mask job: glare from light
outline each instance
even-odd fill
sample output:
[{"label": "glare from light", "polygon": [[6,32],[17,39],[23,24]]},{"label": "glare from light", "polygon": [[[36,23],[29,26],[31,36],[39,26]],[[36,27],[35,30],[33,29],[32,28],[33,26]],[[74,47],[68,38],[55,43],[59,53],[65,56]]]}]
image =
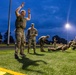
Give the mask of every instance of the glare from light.
[{"label": "glare from light", "polygon": [[68,22],[66,25],[65,23],[65,27],[66,29],[70,29],[71,27],[71,26]]}]

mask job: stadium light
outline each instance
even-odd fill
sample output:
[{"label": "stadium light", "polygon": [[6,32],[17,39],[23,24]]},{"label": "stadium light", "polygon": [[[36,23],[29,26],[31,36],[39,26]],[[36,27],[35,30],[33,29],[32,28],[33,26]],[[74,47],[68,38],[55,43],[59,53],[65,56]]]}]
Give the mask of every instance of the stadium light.
[{"label": "stadium light", "polygon": [[71,26],[68,22],[66,25],[65,23],[65,27],[66,29],[70,29],[71,27]]}]

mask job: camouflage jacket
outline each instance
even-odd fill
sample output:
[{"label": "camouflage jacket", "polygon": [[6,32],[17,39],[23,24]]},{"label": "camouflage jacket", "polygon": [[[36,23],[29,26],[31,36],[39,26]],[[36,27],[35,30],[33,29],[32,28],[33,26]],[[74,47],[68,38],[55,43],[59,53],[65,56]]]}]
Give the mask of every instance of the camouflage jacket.
[{"label": "camouflage jacket", "polygon": [[39,39],[39,41],[45,41],[47,39],[46,36],[41,36]]},{"label": "camouflage jacket", "polygon": [[26,18],[22,17],[23,16],[18,16],[15,22],[16,31],[20,31],[20,32],[24,31],[24,30],[26,27]]},{"label": "camouflage jacket", "polygon": [[28,39],[35,39],[35,38],[38,34],[38,32],[36,28],[33,29],[29,28],[27,34]]}]

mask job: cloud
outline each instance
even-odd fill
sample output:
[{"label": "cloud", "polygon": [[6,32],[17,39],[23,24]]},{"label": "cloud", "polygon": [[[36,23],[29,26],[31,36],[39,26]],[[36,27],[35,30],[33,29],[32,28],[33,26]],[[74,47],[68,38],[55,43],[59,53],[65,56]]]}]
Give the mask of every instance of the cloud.
[{"label": "cloud", "polygon": [[50,12],[50,14],[54,14],[58,12],[59,11],[59,7],[55,6],[50,6],[52,5],[48,6],[43,6],[43,9],[46,11]]}]

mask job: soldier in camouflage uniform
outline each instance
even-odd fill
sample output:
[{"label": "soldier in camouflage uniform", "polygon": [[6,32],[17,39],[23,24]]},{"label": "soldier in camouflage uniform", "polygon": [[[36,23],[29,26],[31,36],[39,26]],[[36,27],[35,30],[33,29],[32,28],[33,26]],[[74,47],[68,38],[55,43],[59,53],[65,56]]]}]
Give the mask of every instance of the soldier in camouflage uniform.
[{"label": "soldier in camouflage uniform", "polygon": [[[16,48],[15,48],[15,58],[18,59],[18,51],[20,49],[20,54],[22,56],[26,55],[24,54],[24,43],[25,43],[25,38],[24,38],[24,29],[26,28],[26,23],[27,21],[30,20],[31,17],[31,15],[30,15],[30,9],[28,9],[28,17],[25,18],[26,12],[25,10],[21,10],[22,7],[24,7],[24,3],[21,4],[18,8],[16,9],[15,14],[16,14],[16,17],[17,18],[15,22],[15,28],[17,29],[15,30],[15,37],[16,37]],[[20,10],[21,10],[21,13]],[[20,13],[19,13],[20,12]]]},{"label": "soldier in camouflage uniform", "polygon": [[48,47],[48,51],[57,51],[62,50],[63,51],[67,50],[70,46],[66,44],[64,45],[59,45],[59,46],[55,48],[56,47]]},{"label": "soldier in camouflage uniform", "polygon": [[40,50],[41,52],[45,52],[44,47],[45,42],[47,39],[47,38],[51,37],[48,35],[46,36],[42,36],[39,38],[40,46]]},{"label": "soldier in camouflage uniform", "polygon": [[64,51],[71,47],[74,49],[76,48],[76,47],[75,43],[76,45],[75,41],[71,40],[68,44],[61,44],[57,47],[56,48],[52,47],[48,47],[48,51],[57,51],[61,50]]},{"label": "soldier in camouflage uniform", "polygon": [[38,34],[38,32],[36,28],[34,28],[34,23],[32,23],[30,28],[28,28],[27,36],[28,38],[28,52],[29,54],[29,50],[31,46],[31,43],[33,45],[34,55],[36,52],[36,37]]},{"label": "soldier in camouflage uniform", "polygon": [[54,43],[54,48],[56,48],[56,45],[57,41],[55,36],[54,39],[54,41],[53,45]]},{"label": "soldier in camouflage uniform", "polygon": [[75,38],[72,42],[71,40],[71,46],[74,51],[76,48],[76,42]]}]

